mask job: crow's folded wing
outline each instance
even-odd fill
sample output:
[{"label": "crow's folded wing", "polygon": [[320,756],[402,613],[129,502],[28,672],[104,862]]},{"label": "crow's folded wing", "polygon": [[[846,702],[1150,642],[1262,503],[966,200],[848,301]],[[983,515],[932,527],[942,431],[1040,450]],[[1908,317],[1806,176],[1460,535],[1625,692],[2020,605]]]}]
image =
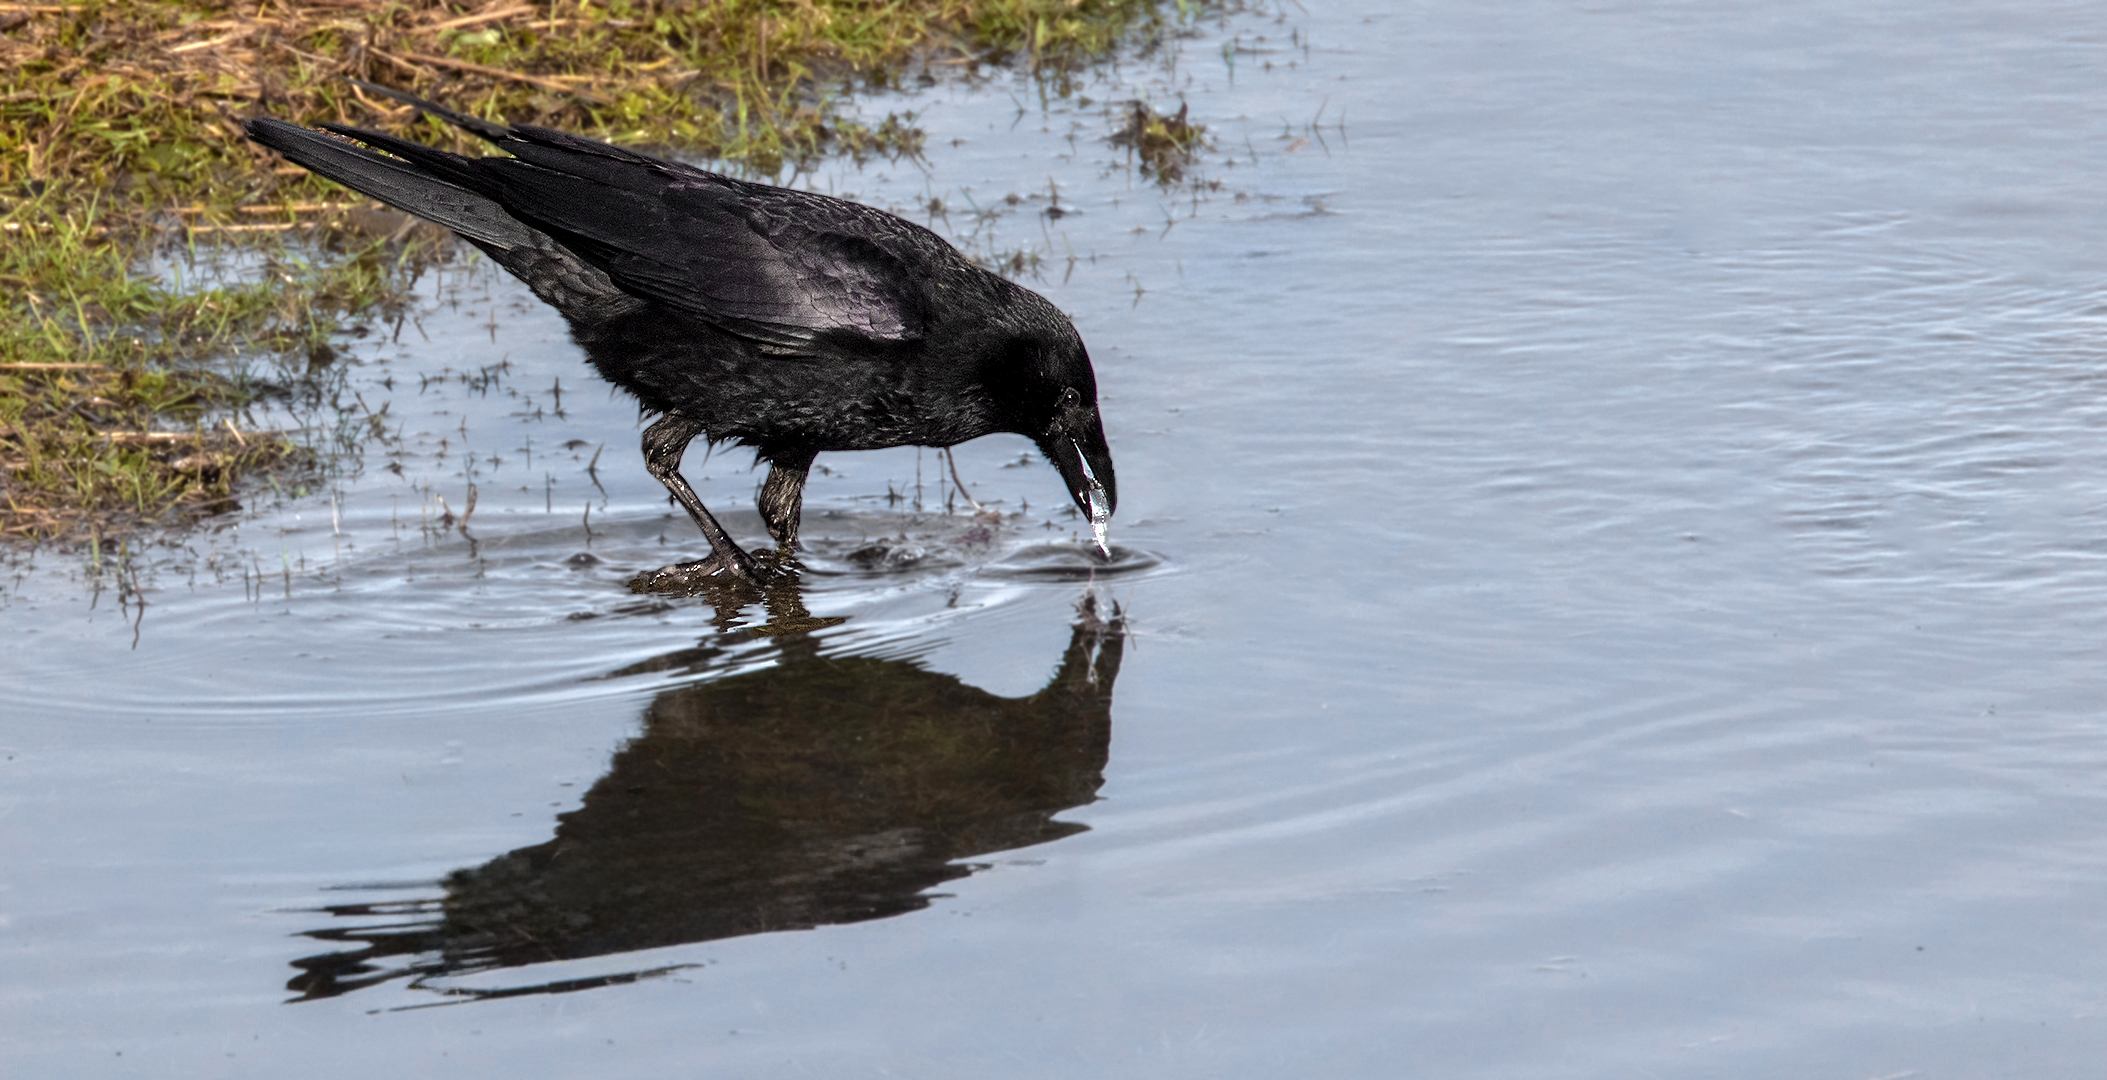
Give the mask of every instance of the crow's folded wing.
[{"label": "crow's folded wing", "polygon": [[925,335],[934,305],[933,276],[949,249],[932,233],[883,212],[826,197],[738,182],[706,173],[604,159],[576,163],[577,171],[552,169],[540,161],[483,159],[507,209],[555,236],[627,291],[768,344],[793,347],[846,334],[882,342],[907,342]]}]

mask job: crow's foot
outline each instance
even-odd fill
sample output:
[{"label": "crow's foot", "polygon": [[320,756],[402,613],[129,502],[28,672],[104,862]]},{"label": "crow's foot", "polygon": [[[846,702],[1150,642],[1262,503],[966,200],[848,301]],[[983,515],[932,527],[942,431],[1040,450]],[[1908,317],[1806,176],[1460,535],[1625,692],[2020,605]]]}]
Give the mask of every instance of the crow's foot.
[{"label": "crow's foot", "polygon": [[632,592],[670,594],[684,596],[731,590],[758,594],[767,580],[774,576],[773,569],[742,553],[734,557],[718,554],[692,562],[671,565],[640,573],[628,583]]}]

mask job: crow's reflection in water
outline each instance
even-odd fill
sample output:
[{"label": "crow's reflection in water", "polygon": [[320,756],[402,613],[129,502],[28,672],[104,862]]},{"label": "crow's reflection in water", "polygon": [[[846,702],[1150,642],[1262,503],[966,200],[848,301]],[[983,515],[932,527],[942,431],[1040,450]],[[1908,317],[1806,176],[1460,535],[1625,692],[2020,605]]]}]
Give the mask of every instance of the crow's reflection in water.
[{"label": "crow's reflection in water", "polygon": [[[1124,627],[1085,602],[1053,679],[1029,698],[1001,698],[910,661],[821,654],[813,637],[797,630],[774,639],[779,661],[768,668],[664,691],[647,708],[642,734],[624,746],[577,810],[561,815],[554,839],[449,876],[441,899],[324,908],[365,925],[315,929],[307,935],[351,947],[294,962],[302,972],[287,985],[303,999],[327,997],[399,977],[444,994],[486,997],[566,991],[627,982],[672,968],[474,991],[429,984],[428,979],[780,930],[882,918],[927,907],[929,888],[972,872],[955,860],[1055,840],[1086,828],[1051,818],[1096,796],[1108,756],[1112,687],[1120,664]],[[633,670],[693,664],[708,648],[681,653]]]}]

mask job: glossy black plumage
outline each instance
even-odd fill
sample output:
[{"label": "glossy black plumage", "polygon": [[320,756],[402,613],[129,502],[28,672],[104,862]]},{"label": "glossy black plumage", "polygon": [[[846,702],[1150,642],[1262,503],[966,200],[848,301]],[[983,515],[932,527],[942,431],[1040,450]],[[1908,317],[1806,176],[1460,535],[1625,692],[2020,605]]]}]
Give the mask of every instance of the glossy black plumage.
[{"label": "glossy black plumage", "polygon": [[805,474],[817,452],[907,445],[948,446],[993,432],[1023,433],[1039,444],[1086,515],[1110,513],[1117,497],[1088,355],[1069,320],[1038,295],[974,265],[933,232],[885,212],[827,196],[742,181],[550,129],[492,124],[369,84],[489,139],[509,157],[468,158],[376,132],[331,126],[326,134],[266,117],[248,122],[249,136],[317,173],[460,233],[562,313],[596,369],[662,416],[644,435],[647,464],[695,519],[714,548],[708,559],[646,575],[646,587],[682,588],[730,574],[751,578],[758,568],[726,535],[677,473],[681,452],[696,434],[751,446],[773,465],[759,504],[778,543],[795,544]]}]

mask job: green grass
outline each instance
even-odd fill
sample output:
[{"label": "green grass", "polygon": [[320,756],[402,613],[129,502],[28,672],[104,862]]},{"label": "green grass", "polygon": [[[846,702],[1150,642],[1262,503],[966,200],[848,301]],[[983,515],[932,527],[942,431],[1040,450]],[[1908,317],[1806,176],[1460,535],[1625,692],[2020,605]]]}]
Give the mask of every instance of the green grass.
[{"label": "green grass", "polygon": [[237,480],[253,469],[302,463],[306,457],[296,441],[278,433],[243,432],[235,417],[268,386],[247,374],[253,360],[266,357],[278,373],[327,353],[329,336],[389,298],[403,258],[422,250],[369,242],[317,259],[262,253],[244,281],[196,274],[212,262],[180,251],[166,265],[191,271],[191,280],[153,273],[143,257],[150,242],[92,196],[76,206],[50,191],[17,201],[0,216],[0,277],[11,298],[0,336],[0,531],[12,536],[73,538],[124,533],[139,526],[230,508]]},{"label": "green grass", "polygon": [[[13,5],[0,0],[0,536],[71,539],[106,536],[229,507],[243,475],[303,460],[294,439],[240,432],[226,422],[268,386],[245,370],[294,379],[336,333],[400,301],[407,270],[433,253],[428,237],[394,232],[363,200],[280,161],[240,137],[239,120],[260,113],[381,128],[479,153],[469,140],[401,108],[360,96],[344,74],[401,87],[488,117],[582,130],[615,141],[737,163],[765,176],[824,154],[914,154],[920,133],[897,116],[866,126],[840,108],[847,91],[891,85],[918,65],[968,72],[986,65],[1027,65],[1056,86],[1081,66],[1197,10],[1154,0],[763,0],[449,3],[444,0],[261,0],[237,4],[179,0]],[[245,275],[181,274],[194,251],[246,247]]]}]

